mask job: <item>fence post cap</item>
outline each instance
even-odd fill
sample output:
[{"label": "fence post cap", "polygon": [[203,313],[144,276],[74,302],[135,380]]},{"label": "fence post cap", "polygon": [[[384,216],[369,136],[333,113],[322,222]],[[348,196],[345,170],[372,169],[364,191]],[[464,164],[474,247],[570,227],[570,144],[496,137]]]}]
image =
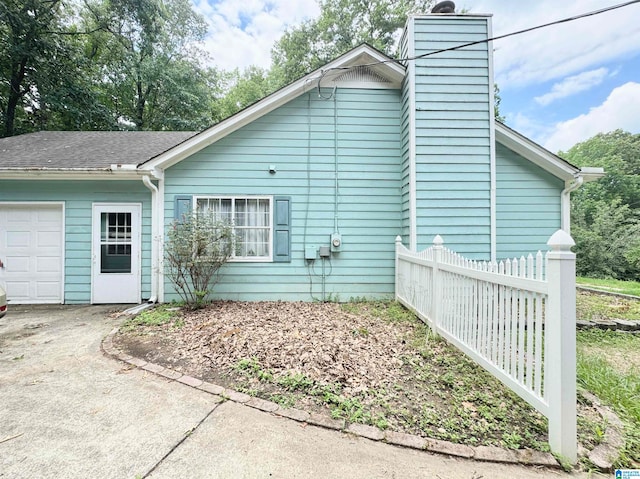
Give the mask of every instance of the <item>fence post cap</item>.
[{"label": "fence post cap", "polygon": [[555,232],[549,239],[546,244],[551,248],[552,251],[569,251],[572,246],[575,246],[575,242],[571,236],[565,231],[560,229]]},{"label": "fence post cap", "polygon": [[441,246],[444,244],[444,240],[443,239],[440,235],[436,235],[433,240],[433,245],[436,246]]},{"label": "fence post cap", "polygon": [[402,239],[400,235],[397,235],[395,239],[395,243],[400,243],[400,244],[402,243]]}]

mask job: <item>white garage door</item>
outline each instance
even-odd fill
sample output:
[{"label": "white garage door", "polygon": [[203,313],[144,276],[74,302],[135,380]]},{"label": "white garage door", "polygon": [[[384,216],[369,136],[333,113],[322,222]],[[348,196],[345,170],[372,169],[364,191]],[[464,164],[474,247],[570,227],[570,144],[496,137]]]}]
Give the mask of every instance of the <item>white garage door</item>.
[{"label": "white garage door", "polygon": [[63,303],[63,208],[61,204],[0,203],[0,261],[4,264],[0,271],[0,282],[7,289],[7,296],[10,303]]}]

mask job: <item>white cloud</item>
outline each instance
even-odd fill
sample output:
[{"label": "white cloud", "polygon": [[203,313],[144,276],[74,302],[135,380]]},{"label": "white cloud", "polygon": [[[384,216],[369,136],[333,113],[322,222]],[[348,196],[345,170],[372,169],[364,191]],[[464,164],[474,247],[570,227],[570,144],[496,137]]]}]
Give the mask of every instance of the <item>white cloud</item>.
[{"label": "white cloud", "polygon": [[547,106],[556,100],[568,97],[590,89],[600,84],[609,75],[609,70],[605,67],[594,70],[588,71],[572,76],[566,78],[562,81],[553,85],[551,91],[543,95],[533,98],[537,103],[543,106]]},{"label": "white cloud", "polygon": [[547,149],[554,152],[567,150],[577,143],[588,139],[600,132],[608,132],[619,128],[634,133],[640,133],[640,83],[629,82],[614,89],[601,105],[591,108],[589,112],[572,119],[554,125],[553,132],[541,141]]},{"label": "white cloud", "polygon": [[265,68],[270,65],[270,53],[274,42],[278,40],[287,27],[297,24],[320,13],[315,0],[297,0],[293,3],[289,0],[221,0],[192,0],[196,11],[202,14],[209,24],[209,31],[203,46],[211,55],[214,65],[223,69],[244,68],[250,65],[255,65]]},{"label": "white cloud", "polygon": [[[640,53],[640,29],[636,20],[640,14],[640,3],[617,10],[511,37],[494,42],[496,78],[502,89],[518,87],[561,78],[611,62],[620,60]],[[494,36],[500,35],[618,4],[617,0],[582,0],[578,2],[559,2],[552,0],[505,2],[501,0],[481,0],[472,8],[472,12],[493,14]]]}]

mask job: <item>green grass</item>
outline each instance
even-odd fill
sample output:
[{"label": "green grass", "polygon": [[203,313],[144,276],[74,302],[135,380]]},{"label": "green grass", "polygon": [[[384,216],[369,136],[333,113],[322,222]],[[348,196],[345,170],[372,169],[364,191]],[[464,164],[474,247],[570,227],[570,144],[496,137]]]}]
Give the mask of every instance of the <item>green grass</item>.
[{"label": "green grass", "polygon": [[578,346],[577,371],[579,385],[595,394],[601,401],[612,408],[624,423],[626,443],[617,467],[636,467],[640,461],[640,336],[611,331],[589,330],[578,332],[577,339]]},{"label": "green grass", "polygon": [[145,310],[136,316],[126,321],[123,326],[123,330],[127,331],[131,331],[135,329],[139,326],[159,326],[174,321],[175,327],[180,327],[184,324],[179,309],[172,304],[161,304],[152,308]]},{"label": "green grass", "polygon": [[640,320],[640,300],[615,296],[587,292],[578,290],[576,300],[576,315],[577,319],[586,320],[604,320],[617,319]]},{"label": "green grass", "polygon": [[578,277],[576,281],[578,285],[609,292],[639,296],[640,296],[640,282],[628,281],[623,281],[611,279],[599,279],[582,277]]}]

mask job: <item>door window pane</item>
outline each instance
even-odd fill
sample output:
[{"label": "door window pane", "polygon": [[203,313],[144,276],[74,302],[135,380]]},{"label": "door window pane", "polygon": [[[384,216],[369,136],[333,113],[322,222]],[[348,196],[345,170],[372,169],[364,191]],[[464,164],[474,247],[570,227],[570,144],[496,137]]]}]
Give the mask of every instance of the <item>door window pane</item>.
[{"label": "door window pane", "polygon": [[103,212],[101,215],[101,230],[100,273],[131,273],[132,258],[131,257],[131,213],[111,213]]}]

